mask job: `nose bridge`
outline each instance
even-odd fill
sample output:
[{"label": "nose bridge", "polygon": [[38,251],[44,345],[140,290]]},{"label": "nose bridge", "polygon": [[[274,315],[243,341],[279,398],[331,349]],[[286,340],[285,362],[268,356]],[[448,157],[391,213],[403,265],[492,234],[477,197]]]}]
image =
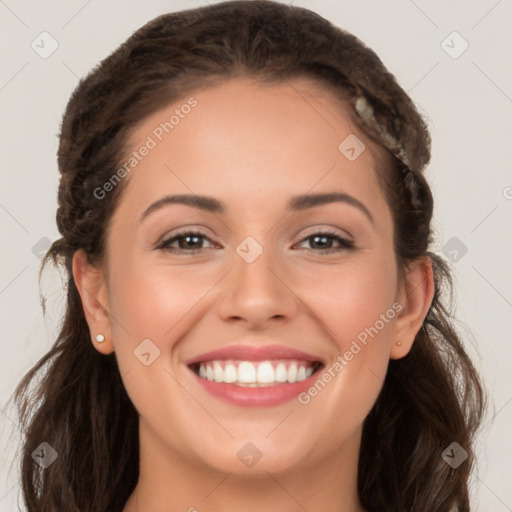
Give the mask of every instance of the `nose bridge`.
[{"label": "nose bridge", "polygon": [[234,258],[235,272],[235,278],[237,285],[248,289],[243,292],[252,291],[252,295],[272,293],[275,296],[278,291],[279,285],[276,281],[275,271],[270,271],[279,267],[276,255],[276,252],[271,244],[272,235],[266,237],[260,236],[258,237],[261,243],[252,236],[246,237],[236,248],[236,257]]},{"label": "nose bridge", "polygon": [[224,319],[235,317],[243,319],[250,323],[255,325],[277,317],[288,317],[294,313],[297,301],[295,296],[285,284],[283,278],[279,275],[281,266],[277,252],[270,244],[271,236],[266,237],[264,243],[258,242],[255,237],[247,236],[236,248],[233,257],[233,268],[220,301],[219,312]]},{"label": "nose bridge", "polygon": [[254,237],[250,236],[243,240],[236,248],[236,253],[240,261],[235,258],[236,269],[239,275],[239,279],[243,279],[253,284],[270,285],[269,281],[275,279],[269,268],[278,266],[277,260],[274,249],[271,245],[271,237],[266,238],[264,244],[260,244]]}]

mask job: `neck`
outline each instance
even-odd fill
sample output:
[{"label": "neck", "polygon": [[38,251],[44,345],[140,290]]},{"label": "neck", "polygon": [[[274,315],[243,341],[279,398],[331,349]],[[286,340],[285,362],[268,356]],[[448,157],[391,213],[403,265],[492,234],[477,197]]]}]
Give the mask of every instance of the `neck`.
[{"label": "neck", "polygon": [[[246,512],[259,512],[263,510],[276,510],[286,512],[363,512],[357,494],[357,464],[359,443],[348,443],[340,450],[319,463],[276,473],[263,471],[248,474],[224,473],[195,461],[187,460],[167,447],[162,447],[158,439],[140,427],[140,468],[137,486],[124,507],[123,512],[204,512],[228,512],[242,510]],[[360,430],[354,434],[360,439]]]}]

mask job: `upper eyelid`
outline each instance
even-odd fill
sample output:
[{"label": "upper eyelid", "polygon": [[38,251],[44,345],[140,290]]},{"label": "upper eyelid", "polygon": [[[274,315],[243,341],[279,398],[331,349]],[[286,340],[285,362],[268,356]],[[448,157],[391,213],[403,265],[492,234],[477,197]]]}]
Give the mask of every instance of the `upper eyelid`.
[{"label": "upper eyelid", "polygon": [[[327,234],[334,237],[339,237],[351,242],[354,242],[354,237],[345,230],[341,230],[340,228],[335,228],[330,226],[328,227],[311,227],[310,230],[306,227],[307,231],[301,235],[301,240],[307,238],[316,234]],[[298,236],[298,232],[294,237]]]},{"label": "upper eyelid", "polygon": [[[196,232],[208,237],[212,236],[216,238],[217,234],[210,235],[207,233],[215,233],[204,225],[191,223],[190,225],[186,225],[166,232],[160,239],[167,239],[182,234],[192,232]],[[353,238],[351,234],[345,229],[324,223],[325,224],[320,223],[317,225],[309,226],[296,231],[293,237],[296,237],[302,231],[306,230],[308,232],[302,236],[308,236],[316,233],[329,231],[341,236],[345,236],[349,238]]]},{"label": "upper eyelid", "polygon": [[[327,233],[333,235],[351,239],[353,238],[349,233],[344,230],[340,230],[340,228],[335,228],[330,226],[328,227],[315,227],[305,228],[309,230],[301,236],[302,238],[310,236],[314,234],[323,233]],[[213,241],[214,235],[212,236],[205,232],[203,227],[197,228],[193,227],[186,227],[176,232],[172,232],[172,234],[167,234],[161,237],[162,241],[171,239],[176,237],[181,236],[188,234],[194,234],[203,236]],[[298,231],[294,236],[294,238],[298,235]]]},{"label": "upper eyelid", "polygon": [[194,225],[189,225],[191,226],[186,226],[182,228],[177,228],[177,230],[173,230],[165,232],[165,234],[160,237],[159,242],[163,242],[169,240],[178,236],[182,236],[190,233],[199,234],[212,240],[212,235],[207,234],[212,231],[202,226],[197,227]]}]

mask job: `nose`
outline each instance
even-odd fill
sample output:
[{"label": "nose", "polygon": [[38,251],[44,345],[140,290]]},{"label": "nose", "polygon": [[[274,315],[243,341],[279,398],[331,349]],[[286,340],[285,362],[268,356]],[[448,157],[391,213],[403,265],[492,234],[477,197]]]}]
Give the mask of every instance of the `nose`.
[{"label": "nose", "polygon": [[235,252],[233,256],[233,267],[222,283],[218,304],[218,314],[224,321],[245,323],[247,328],[253,330],[262,330],[278,321],[282,324],[287,322],[296,315],[299,307],[300,301],[293,291],[291,284],[287,283],[286,274],[271,250],[264,250],[253,262],[248,262]]}]

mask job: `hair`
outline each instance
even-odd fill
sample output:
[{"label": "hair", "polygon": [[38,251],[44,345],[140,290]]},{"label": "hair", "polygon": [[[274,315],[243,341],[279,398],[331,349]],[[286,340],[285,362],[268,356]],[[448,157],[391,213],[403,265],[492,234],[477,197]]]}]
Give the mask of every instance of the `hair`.
[{"label": "hair", "polygon": [[[56,220],[61,237],[53,243],[42,262],[40,276],[48,262],[66,267],[67,306],[56,342],[19,383],[14,395],[24,433],[20,460],[23,496],[28,511],[107,512],[120,511],[137,484],[139,469],[138,415],[124,388],[114,354],[103,355],[94,349],[71,267],[74,252],[83,249],[91,262],[101,262],[105,255],[109,222],[122,196],[126,180],[122,180],[103,200],[98,199],[93,192],[104,185],[121,165],[130,149],[130,135],[144,117],[200,88],[218,85],[234,77],[249,77],[263,84],[282,84],[294,78],[306,78],[336,94],[350,109],[360,129],[379,146],[385,166],[378,166],[378,178],[393,216],[395,255],[400,273],[419,257],[431,258],[435,290],[430,309],[407,357],[390,361],[383,388],[364,422],[358,468],[358,490],[361,503],[367,511],[419,512],[470,511],[468,482],[474,465],[473,442],[485,408],[484,388],[458,334],[452,309],[452,278],[447,262],[427,249],[432,242],[433,197],[423,172],[430,159],[430,136],[425,122],[413,103],[375,53],[356,38],[310,10],[266,0],[228,2],[159,16],[139,29],[81,80],[71,97],[62,119],[58,157],[60,180]],[[58,452],[58,461],[43,470],[32,460],[32,451],[44,440]],[[466,450],[469,458],[455,470],[442,459],[442,453],[454,440]]]}]

